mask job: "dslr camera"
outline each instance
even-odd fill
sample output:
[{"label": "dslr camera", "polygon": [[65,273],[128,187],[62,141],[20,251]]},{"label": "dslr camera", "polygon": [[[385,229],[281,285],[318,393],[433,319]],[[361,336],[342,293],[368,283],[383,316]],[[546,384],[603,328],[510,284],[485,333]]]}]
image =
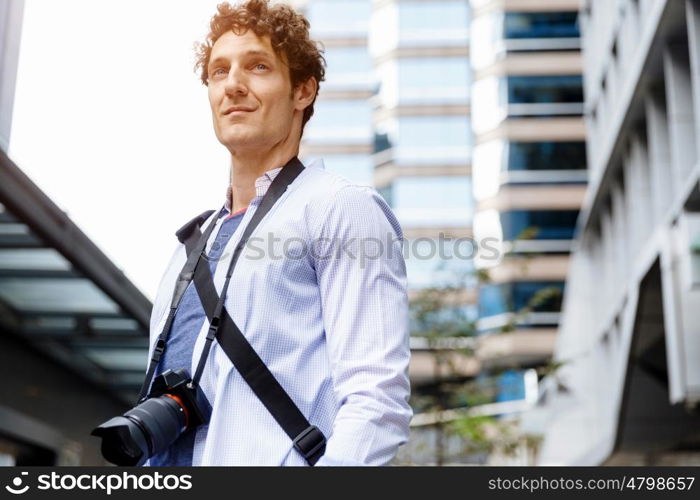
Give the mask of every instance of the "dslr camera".
[{"label": "dslr camera", "polygon": [[193,384],[188,371],[184,369],[168,370],[155,378],[149,394],[138,405],[121,416],[114,417],[93,430],[91,434],[102,438],[101,450],[105,459],[114,464],[122,466],[142,466],[147,459],[164,451],[185,431],[209,422],[211,415],[211,407],[199,386]]}]

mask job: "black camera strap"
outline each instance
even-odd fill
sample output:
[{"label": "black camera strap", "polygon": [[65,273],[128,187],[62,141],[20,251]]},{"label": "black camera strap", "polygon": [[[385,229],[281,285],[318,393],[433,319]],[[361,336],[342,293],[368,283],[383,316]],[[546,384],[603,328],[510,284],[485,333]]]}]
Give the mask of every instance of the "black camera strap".
[{"label": "black camera strap", "polygon": [[[193,278],[195,269],[200,261],[199,257],[203,251],[210,236],[216,224],[216,218],[209,225],[203,234],[199,233],[198,239],[191,242],[187,250],[187,260],[177,279],[169,313],[163,328],[155,344],[147,373],[138,397],[138,405],[146,399],[155,371],[165,349],[176,312],[189,283]],[[178,237],[184,236],[184,232],[190,233],[192,228],[200,226],[214,211],[208,211],[193,219],[178,231]]]},{"label": "black camera strap", "polygon": [[[276,176],[236,246],[227,273],[221,296],[217,294],[209,266],[204,264],[197,265],[203,261],[203,251],[215,221],[201,234],[199,227],[206,218],[206,212],[183,227],[186,231],[177,235],[185,244],[188,255],[183,273],[189,272],[188,263],[195,261],[192,278],[210,324],[205,343],[193,380],[193,385],[198,383],[207,359],[214,337],[245,381],[293,442],[294,447],[302,454],[311,466],[325,453],[326,438],[320,430],[309,422],[255,351],[223,306],[225,297],[236,262],[254,229],[291,183],[305,168],[295,156]],[[172,327],[172,318],[169,324],[166,319],[166,327]]]}]

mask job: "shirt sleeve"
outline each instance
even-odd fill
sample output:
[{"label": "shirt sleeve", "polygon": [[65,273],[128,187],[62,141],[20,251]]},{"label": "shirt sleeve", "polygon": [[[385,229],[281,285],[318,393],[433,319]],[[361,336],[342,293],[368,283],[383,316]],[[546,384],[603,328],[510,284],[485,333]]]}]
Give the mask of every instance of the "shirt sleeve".
[{"label": "shirt sleeve", "polygon": [[399,446],[407,441],[412,410],[408,403],[410,388],[408,366],[410,357],[405,263],[403,256],[403,235],[397,219],[387,204],[373,187],[349,185],[340,189],[331,199],[317,242],[315,262],[321,298],[324,325],[335,393],[340,405],[325,452],[316,465],[387,465],[395,455]]}]

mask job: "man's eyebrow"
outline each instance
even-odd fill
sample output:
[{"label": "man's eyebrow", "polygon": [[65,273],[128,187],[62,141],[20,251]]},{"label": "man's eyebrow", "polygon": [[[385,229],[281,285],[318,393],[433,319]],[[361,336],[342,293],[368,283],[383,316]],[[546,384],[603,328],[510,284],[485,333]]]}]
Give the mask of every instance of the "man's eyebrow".
[{"label": "man's eyebrow", "polygon": [[[243,53],[241,57],[246,57],[255,56],[264,57],[272,60],[273,56],[269,53],[265,51],[255,49],[251,49]],[[208,66],[211,67],[216,64],[223,62],[228,62],[228,58],[222,56],[218,56],[210,61]]]}]

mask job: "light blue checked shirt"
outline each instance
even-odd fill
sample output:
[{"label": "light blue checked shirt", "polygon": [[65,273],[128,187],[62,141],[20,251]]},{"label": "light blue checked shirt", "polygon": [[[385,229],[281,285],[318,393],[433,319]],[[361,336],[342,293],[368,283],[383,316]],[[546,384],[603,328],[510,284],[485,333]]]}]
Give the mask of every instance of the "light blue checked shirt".
[{"label": "light blue checked shirt", "polygon": [[[408,366],[410,357],[405,263],[402,254],[402,231],[394,213],[373,187],[356,185],[344,177],[326,171],[321,160],[305,168],[253,232],[236,266],[225,301],[226,309],[264,362],[310,422],[319,427],[328,439],[325,455],[315,465],[387,465],[407,438],[410,418]],[[200,383],[213,408],[210,422],[196,431],[192,465],[307,465],[288,437],[238,373],[222,349],[214,342]],[[153,309],[150,328],[151,350],[164,324],[175,281],[186,259],[185,246],[178,244],[161,281]],[[215,285],[220,294],[232,251],[279,169],[271,170],[256,180],[256,195],[227,245],[214,275]],[[209,324],[205,321],[195,342],[191,370],[195,371]],[[208,253],[218,231],[216,226],[206,248]]]}]

